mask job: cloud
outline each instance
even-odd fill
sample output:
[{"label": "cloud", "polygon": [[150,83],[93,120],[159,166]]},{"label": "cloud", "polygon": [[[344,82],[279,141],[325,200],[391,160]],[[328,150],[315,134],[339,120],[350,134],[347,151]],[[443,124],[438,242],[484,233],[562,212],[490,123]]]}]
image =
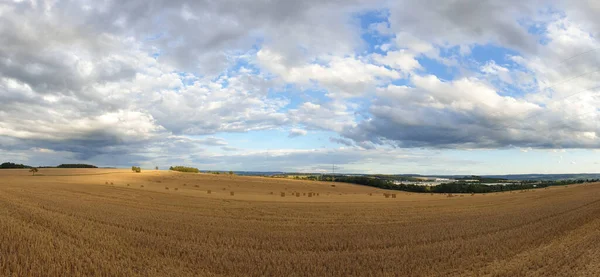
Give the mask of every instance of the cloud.
[{"label": "cloud", "polygon": [[[360,96],[374,89],[377,85],[390,80],[399,78],[401,75],[396,71],[365,61],[360,57],[356,57],[322,56],[318,63],[293,64],[286,60],[286,56],[266,48],[262,48],[257,54],[257,58],[260,65],[271,73],[281,78],[284,82],[298,84],[309,88],[315,81],[317,85],[327,89],[329,97],[353,97]],[[401,54],[391,54],[394,56],[388,57],[382,57],[376,56],[375,59],[384,64],[392,64],[397,67],[410,69],[419,66],[412,64],[416,62],[410,57],[405,57]]]},{"label": "cloud", "polygon": [[[106,1],[102,2],[86,1],[85,3],[64,1],[46,2],[39,5],[24,1],[19,3],[3,5],[4,14],[19,12],[33,16],[44,14],[44,18],[61,19],[67,26],[76,26],[91,37],[103,34],[111,34],[124,37],[131,37],[138,41],[145,40],[145,48],[159,52],[164,62],[187,71],[200,71],[204,73],[217,74],[228,67],[229,62],[228,55],[241,49],[249,48],[259,40],[287,53],[300,53],[297,49],[300,40],[307,55],[318,55],[322,53],[349,53],[360,40],[359,34],[352,32],[352,25],[347,23],[351,13],[367,5],[374,5],[367,1],[304,1],[300,2],[280,1],[255,1],[251,2],[225,1],[153,1],[133,0],[126,3],[118,1]],[[66,30],[60,34],[69,35]],[[211,26],[206,28],[198,26]]]},{"label": "cloud", "polygon": [[236,170],[271,171],[316,172],[331,172],[332,165],[336,164],[336,171],[352,173],[357,172],[365,172],[367,167],[371,173],[389,173],[405,166],[419,166],[434,163],[441,173],[444,167],[454,163],[460,163],[464,165],[473,165],[477,163],[470,160],[443,157],[435,154],[395,149],[376,149],[368,150],[352,147],[350,148],[316,149],[288,149],[266,150],[250,150],[229,154],[204,155],[193,162],[203,168],[232,168]]},{"label": "cloud", "polygon": [[352,146],[354,146],[354,144],[352,140],[341,138],[337,138],[331,137],[330,136],[329,141],[340,144],[351,147]]},{"label": "cloud", "polygon": [[212,137],[208,137],[206,138],[194,140],[196,141],[196,143],[204,145],[213,146],[221,146],[229,144],[224,140],[220,138]]},{"label": "cloud", "polygon": [[236,151],[240,150],[240,149],[233,147],[224,146],[220,148],[224,151]]},{"label": "cloud", "polygon": [[551,147],[553,136],[543,138],[538,131],[548,126],[527,124],[523,119],[541,110],[539,106],[526,101],[498,95],[493,88],[475,78],[465,78],[450,82],[441,81],[434,76],[415,76],[412,80],[416,87],[396,86],[392,85],[379,90],[378,97],[371,107],[372,117],[359,123],[356,128],[347,128],[344,132],[345,136],[359,142],[369,141],[378,144],[389,143],[401,147],[479,148],[494,148],[515,145],[526,147]]},{"label": "cloud", "polygon": [[293,128],[293,129],[290,130],[288,137],[292,138],[301,136],[305,136],[308,132],[306,130]]},{"label": "cloud", "polygon": [[332,102],[319,104],[311,102],[305,102],[300,107],[288,110],[288,117],[293,122],[301,123],[311,129],[322,130],[332,130],[340,133],[345,127],[355,125],[354,111],[350,105],[343,101]]},{"label": "cloud", "polygon": [[428,41],[438,45],[457,45],[464,49],[475,43],[485,44],[490,42],[527,52],[535,51],[537,44],[535,40],[518,21],[524,18],[535,18],[536,12],[542,1],[535,0],[523,1],[511,0],[500,3],[492,0],[472,0],[457,2],[439,2],[434,0],[418,1],[409,1],[398,1],[390,7],[390,29],[394,32],[400,32],[412,34],[422,41]]}]

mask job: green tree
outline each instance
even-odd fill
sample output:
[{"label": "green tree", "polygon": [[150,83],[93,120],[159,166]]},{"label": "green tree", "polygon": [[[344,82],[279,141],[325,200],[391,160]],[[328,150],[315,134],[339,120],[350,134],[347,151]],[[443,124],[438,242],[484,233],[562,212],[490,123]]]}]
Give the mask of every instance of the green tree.
[{"label": "green tree", "polygon": [[34,167],[30,169],[29,172],[32,172],[32,176],[34,176],[37,171],[38,173],[38,169]]}]

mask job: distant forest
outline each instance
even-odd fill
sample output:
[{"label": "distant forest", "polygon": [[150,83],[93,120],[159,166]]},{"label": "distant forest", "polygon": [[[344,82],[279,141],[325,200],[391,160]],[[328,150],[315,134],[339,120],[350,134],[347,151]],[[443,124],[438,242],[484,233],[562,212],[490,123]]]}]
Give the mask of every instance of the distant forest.
[{"label": "distant forest", "polygon": [[1,164],[0,165],[0,169],[18,169],[31,168],[31,166],[20,164],[18,164],[10,162],[6,162]]},{"label": "distant forest", "polygon": [[[42,166],[38,168],[98,168],[97,166],[86,164],[62,164],[56,167],[52,166]],[[0,165],[0,169],[19,169],[32,168],[32,166],[20,164],[18,164],[10,162],[6,162],[1,164]]]},{"label": "distant forest", "polygon": [[[361,176],[335,176],[335,182],[343,182],[356,184],[392,190],[396,190],[421,193],[485,193],[531,189],[536,188],[542,188],[552,186],[559,186],[573,184],[578,184],[590,182],[598,182],[600,180],[596,179],[571,180],[549,181],[524,181],[520,183],[508,184],[484,184],[468,182],[459,182],[445,183],[434,186],[425,186],[409,184],[395,184],[390,181],[371,177]],[[330,181],[331,176],[326,176],[321,180]]]},{"label": "distant forest", "polygon": [[56,167],[58,168],[98,168],[97,166],[86,164],[62,164],[58,166]]}]

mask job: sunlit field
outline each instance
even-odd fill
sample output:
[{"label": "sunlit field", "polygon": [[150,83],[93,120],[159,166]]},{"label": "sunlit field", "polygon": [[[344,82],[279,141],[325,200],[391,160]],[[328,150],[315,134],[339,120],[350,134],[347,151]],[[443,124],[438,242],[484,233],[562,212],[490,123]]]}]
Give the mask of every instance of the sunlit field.
[{"label": "sunlit field", "polygon": [[34,177],[26,170],[0,170],[0,276],[350,276],[598,276],[600,272],[600,183],[518,192],[475,195],[436,195],[386,191],[348,184],[265,178],[183,173],[144,170],[140,173],[115,169],[41,169]]}]

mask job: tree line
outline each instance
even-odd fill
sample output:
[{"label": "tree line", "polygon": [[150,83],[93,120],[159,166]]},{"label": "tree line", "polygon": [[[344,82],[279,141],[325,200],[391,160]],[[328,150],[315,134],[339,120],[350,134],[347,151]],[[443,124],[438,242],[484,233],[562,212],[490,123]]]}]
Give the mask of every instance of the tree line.
[{"label": "tree line", "polygon": [[[88,164],[61,164],[55,167],[53,166],[41,166],[37,168],[98,168],[97,166]],[[9,162],[5,162],[1,164],[0,165],[0,169],[17,169],[34,168],[31,166],[20,164]]]},{"label": "tree line", "polygon": [[18,164],[10,162],[5,162],[1,164],[0,165],[0,169],[17,169],[32,168],[31,166],[20,164]]},{"label": "tree line", "polygon": [[58,166],[56,167],[58,168],[98,168],[97,166],[88,164],[62,164]]},{"label": "tree line", "polygon": [[509,184],[485,184],[469,182],[458,182],[444,183],[433,186],[426,186],[411,184],[395,184],[388,180],[364,176],[324,176],[323,180],[334,180],[337,182],[343,182],[375,187],[383,189],[422,193],[487,193],[542,188],[552,186],[560,186],[572,184],[578,184],[590,182],[599,182],[600,179],[563,180],[551,181],[524,181],[519,183]]},{"label": "tree line", "polygon": [[179,166],[171,166],[169,169],[169,170],[183,172],[195,173],[199,173],[200,171],[199,169],[191,167]]}]

